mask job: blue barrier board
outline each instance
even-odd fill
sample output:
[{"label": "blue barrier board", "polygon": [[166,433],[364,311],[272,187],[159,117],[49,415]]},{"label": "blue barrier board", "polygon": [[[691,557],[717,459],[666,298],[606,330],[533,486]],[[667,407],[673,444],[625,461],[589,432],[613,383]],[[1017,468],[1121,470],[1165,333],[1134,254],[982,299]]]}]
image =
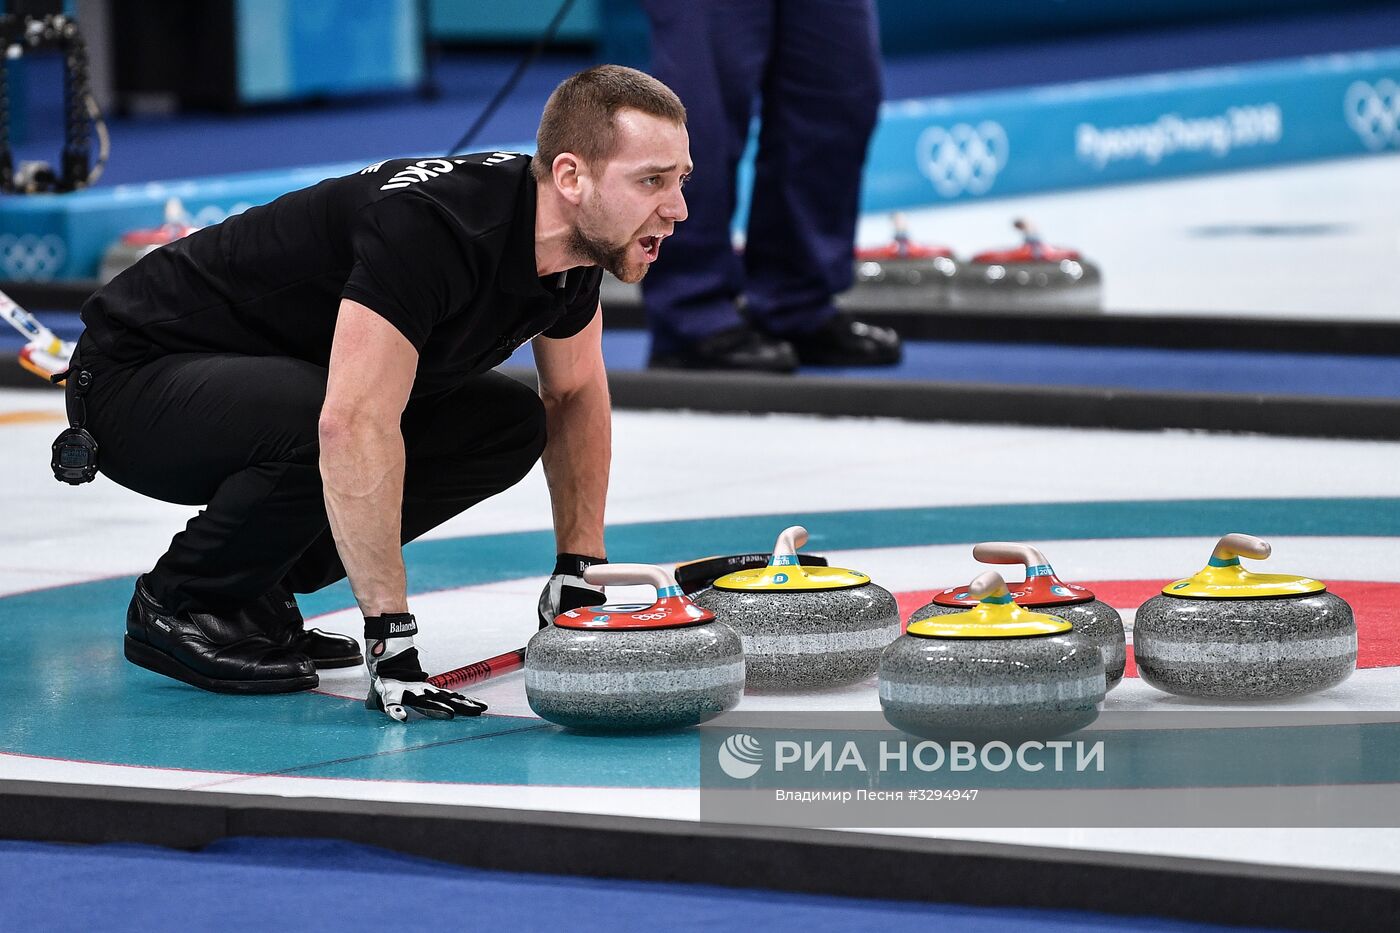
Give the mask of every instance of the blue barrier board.
[{"label": "blue barrier board", "polygon": [[1256,167],[1400,149],[1400,48],[1368,52],[933,99],[886,103],[866,165],[864,209],[883,210],[987,196],[1000,196]]},{"label": "blue barrier board", "polygon": [[[973,199],[1017,195],[1400,150],[1400,52],[1400,48],[1016,90],[885,103],[866,165],[862,209],[869,212],[914,208]],[[0,278],[44,281],[95,277],[103,250],[126,230],[159,225],[167,199],[178,196],[197,223],[206,224],[327,177],[359,170],[361,164],[342,163],[211,178],[99,188],[72,194],[0,198]],[[529,143],[501,149],[531,151]],[[751,161],[741,170],[751,178]]]}]

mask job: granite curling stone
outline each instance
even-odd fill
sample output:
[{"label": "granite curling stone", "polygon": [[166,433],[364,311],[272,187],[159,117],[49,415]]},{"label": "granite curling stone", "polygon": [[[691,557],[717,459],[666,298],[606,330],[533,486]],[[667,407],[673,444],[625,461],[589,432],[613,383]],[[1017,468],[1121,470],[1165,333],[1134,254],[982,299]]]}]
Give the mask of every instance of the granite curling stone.
[{"label": "granite curling stone", "polygon": [[892,216],[894,232],[892,241],[877,247],[862,247],[855,250],[854,276],[855,288],[843,298],[843,306],[850,308],[887,309],[905,307],[936,308],[949,306],[949,287],[957,274],[957,263],[949,247],[916,243],[910,236],[903,215],[895,212]]},{"label": "granite curling stone", "polygon": [[744,644],[748,687],[793,690],[833,687],[866,679],[877,671],[881,651],[900,634],[900,618],[895,597],[862,573],[842,568],[801,565],[795,550],[807,541],[807,530],[796,525],[781,532],[767,567],[727,574],[715,580],[711,588],[696,594],[695,601],[738,632]]},{"label": "granite curling stone", "polygon": [[1046,245],[1029,221],[1018,219],[1013,224],[1024,238],[1020,247],[983,251],[960,265],[950,296],[953,308],[999,310],[1009,308],[1100,310],[1102,302],[1100,269],[1076,250]]},{"label": "granite curling stone", "polygon": [[146,255],[167,244],[199,230],[178,198],[170,198],[164,207],[165,221],[160,227],[147,229],[136,229],[125,232],[105,250],[99,268],[98,280],[102,284],[106,284]]},{"label": "granite curling stone", "polygon": [[1209,698],[1257,700],[1298,696],[1331,687],[1345,680],[1356,667],[1357,633],[1352,609],[1342,598],[1327,592],[1323,582],[1293,575],[1254,573],[1241,567],[1240,556],[1263,560],[1271,554],[1271,545],[1256,537],[1231,533],[1220,539],[1206,567],[1192,577],[1171,583],[1137,610],[1134,626],[1134,656],[1141,677],[1154,687],[1178,695]]},{"label": "granite curling stone", "polygon": [[[1126,636],[1121,616],[1113,607],[1097,599],[1090,590],[1082,586],[1061,582],[1041,550],[1025,544],[1006,542],[986,542],[974,546],[973,555],[979,562],[997,564],[1024,564],[1025,578],[1022,584],[1009,584],[1011,595],[1018,606],[1062,618],[1072,623],[1075,631],[1098,646],[1103,654],[1107,690],[1111,690],[1121,682],[1126,664]],[[937,616],[963,612],[978,604],[965,585],[946,589],[934,596],[933,600],[910,615],[910,623]]]},{"label": "granite curling stone", "polygon": [[707,721],[736,706],[742,696],[745,679],[743,651],[738,634],[684,596],[669,572],[655,566],[636,564],[603,564],[587,568],[584,579],[595,585],[651,584],[657,588],[655,603],[603,605],[568,611],[531,638],[526,650],[524,672],[527,700],[532,710],[543,719],[572,729],[594,732],[626,732],[688,727]]},{"label": "granite curling stone", "polygon": [[1095,644],[1075,633],[1073,624],[1059,617],[1033,612],[1016,605],[1002,577],[993,570],[980,575],[967,589],[979,602],[974,608],[956,614],[936,616],[911,623],[906,633],[884,651],[879,665],[879,698],[886,719],[898,729],[925,738],[1016,737],[1051,737],[1075,731],[1094,722],[1105,693],[1104,656]]}]

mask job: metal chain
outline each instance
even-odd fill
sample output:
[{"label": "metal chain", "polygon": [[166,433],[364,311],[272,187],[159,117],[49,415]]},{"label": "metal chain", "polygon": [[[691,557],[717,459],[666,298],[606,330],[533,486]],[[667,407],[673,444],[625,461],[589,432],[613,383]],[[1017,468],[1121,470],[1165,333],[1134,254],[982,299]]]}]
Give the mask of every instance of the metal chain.
[{"label": "metal chain", "polygon": [[10,122],[8,76],[9,48],[11,44],[9,29],[11,17],[0,16],[0,193],[14,193],[13,158],[10,143]]},{"label": "metal chain", "polygon": [[91,138],[87,102],[90,96],[88,61],[85,42],[75,23],[70,19],[62,23],[60,42],[66,49],[65,64],[65,107],[66,111],[65,140],[61,160],[61,175],[57,190],[71,191],[87,185],[91,162]]},{"label": "metal chain", "polygon": [[[91,134],[89,104],[91,95],[86,45],[74,20],[64,16],[33,18],[0,15],[0,192],[47,190],[63,192],[85,187],[89,183],[91,168]],[[11,148],[8,70],[11,49],[17,50],[14,58],[45,47],[62,49],[64,57],[64,141],[57,175],[45,166],[39,166],[43,171],[20,181],[16,179]]]}]

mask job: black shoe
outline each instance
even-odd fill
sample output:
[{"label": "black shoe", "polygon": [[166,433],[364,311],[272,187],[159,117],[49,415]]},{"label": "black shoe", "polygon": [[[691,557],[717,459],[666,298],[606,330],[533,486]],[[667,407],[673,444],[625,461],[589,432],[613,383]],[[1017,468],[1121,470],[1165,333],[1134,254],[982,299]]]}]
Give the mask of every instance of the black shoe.
[{"label": "black shoe", "polygon": [[670,352],[652,353],[648,365],[651,369],[685,369],[764,372],[785,374],[795,371],[798,361],[792,346],[785,340],[767,335],[742,325],[718,333]]},{"label": "black shoe", "polygon": [[317,629],[305,630],[303,617],[292,593],[280,587],[276,587],[262,598],[244,609],[243,613],[263,631],[274,644],[291,648],[309,657],[318,669],[331,669],[353,667],[363,663],[359,643],[351,637],[330,633]]},{"label": "black shoe", "polygon": [[798,334],[786,334],[782,337],[791,343],[802,365],[854,367],[896,365],[902,358],[902,340],[893,329],[871,325],[837,314],[814,331]]},{"label": "black shoe", "polygon": [[172,613],[165,609],[146,591],[140,579],[127,613],[127,630],[124,643],[126,658],[139,666],[212,692],[252,694],[283,693],[312,689],[320,683],[313,664],[306,655],[275,643],[251,628],[239,613],[217,615],[202,612]]}]

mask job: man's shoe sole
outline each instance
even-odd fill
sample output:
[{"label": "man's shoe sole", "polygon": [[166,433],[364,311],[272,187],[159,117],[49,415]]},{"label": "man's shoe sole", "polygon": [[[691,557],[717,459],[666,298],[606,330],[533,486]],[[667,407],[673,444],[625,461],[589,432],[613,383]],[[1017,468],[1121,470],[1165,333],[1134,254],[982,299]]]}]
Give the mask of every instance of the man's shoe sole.
[{"label": "man's shoe sole", "polygon": [[293,678],[260,680],[221,680],[207,677],[192,670],[165,653],[126,634],[124,641],[124,654],[127,660],[145,669],[211,692],[230,694],[274,694],[300,692],[318,687],[319,679],[316,674]]},{"label": "man's shoe sole", "polygon": [[363,664],[363,656],[358,653],[353,656],[343,656],[338,658],[324,659],[311,658],[317,670],[328,669],[338,669],[354,667]]}]

